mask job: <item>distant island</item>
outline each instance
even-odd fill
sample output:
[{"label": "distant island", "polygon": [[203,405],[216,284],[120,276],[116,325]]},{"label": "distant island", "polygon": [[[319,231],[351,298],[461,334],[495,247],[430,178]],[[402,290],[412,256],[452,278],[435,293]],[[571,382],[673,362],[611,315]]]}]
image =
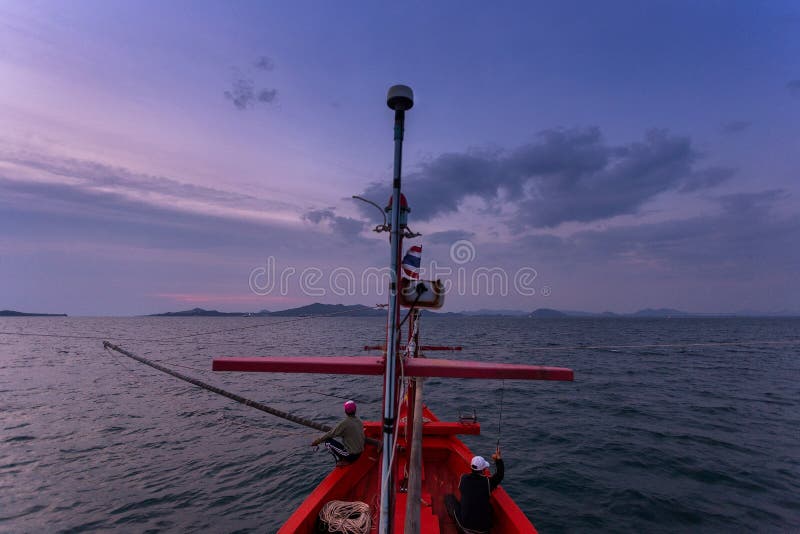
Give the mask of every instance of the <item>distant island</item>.
[{"label": "distant island", "polygon": [[239,312],[222,312],[215,310],[207,310],[200,308],[192,308],[194,309],[174,312],[169,312],[149,315],[149,316],[162,317],[241,317],[244,315],[252,315]]},{"label": "distant island", "polygon": [[304,316],[327,315],[337,315],[353,317],[383,317],[387,314],[385,310],[375,308],[362,305],[345,305],[339,304],[335,305],[315,303],[314,304],[286,310],[273,312],[268,315],[274,316]]},{"label": "distant island", "polygon": [[[632,313],[592,312],[546,308],[539,308],[530,312],[506,309],[493,310],[489,309],[455,312],[425,311],[426,316],[438,317],[511,317],[541,319],[572,318],[686,318],[709,317],[777,317],[800,316],[800,313],[783,312],[769,313],[746,312],[734,313],[694,313],[668,308],[646,308]],[[223,312],[198,308],[187,310],[154,314],[148,315],[152,317],[294,317],[317,316],[368,317],[385,317],[387,310],[363,305],[351,305],[314,303],[309,305],[278,311],[263,310],[256,312]],[[0,314],[41,315],[46,314],[25,314],[5,311]]]},{"label": "distant island", "polygon": [[561,311],[547,308],[540,308],[527,315],[532,318],[579,318],[584,317],[605,318],[700,318],[745,317],[798,317],[800,313],[796,312],[785,311],[770,313],[747,311],[732,313],[696,313],[667,308],[647,308],[631,313],[616,313],[608,311],[598,313],[594,312],[576,311],[565,310]]},{"label": "distant island", "polygon": [[152,317],[264,317],[268,316],[283,317],[317,316],[324,315],[334,315],[362,317],[369,316],[381,317],[386,315],[385,311],[362,305],[345,305],[339,304],[335,305],[315,303],[310,305],[279,311],[271,312],[267,310],[262,310],[258,312],[222,312],[215,310],[207,310],[200,308],[174,312],[170,312],[148,315]]},{"label": "distant island", "polygon": [[0,310],[0,317],[67,317],[67,314],[56,314],[36,313],[32,313],[22,312],[11,310]]},{"label": "distant island", "polygon": [[555,318],[568,317],[568,314],[554,309],[544,308],[540,308],[535,310],[529,314],[529,317],[536,318]]}]

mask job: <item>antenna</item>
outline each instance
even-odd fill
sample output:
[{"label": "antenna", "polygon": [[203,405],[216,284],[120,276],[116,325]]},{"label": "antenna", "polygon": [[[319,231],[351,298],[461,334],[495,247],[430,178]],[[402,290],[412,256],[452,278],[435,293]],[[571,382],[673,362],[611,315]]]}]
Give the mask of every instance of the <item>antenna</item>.
[{"label": "antenna", "polygon": [[405,111],[411,109],[413,106],[413,90],[409,87],[405,85],[394,85],[389,90],[387,96],[387,103],[388,107],[396,111]]}]

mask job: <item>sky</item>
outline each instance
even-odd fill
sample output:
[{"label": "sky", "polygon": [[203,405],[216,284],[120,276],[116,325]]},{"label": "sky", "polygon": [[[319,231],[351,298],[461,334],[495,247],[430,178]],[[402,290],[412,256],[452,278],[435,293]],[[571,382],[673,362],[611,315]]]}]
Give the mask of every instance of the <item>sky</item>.
[{"label": "sky", "polygon": [[422,278],[442,278],[448,287],[445,310],[546,308],[625,312],[656,306],[705,313],[800,311],[800,7],[796,2],[706,1],[506,2],[495,5],[477,2],[202,2],[100,1],[50,2],[5,0],[0,11],[0,309],[84,315],[137,315],[199,307],[229,311],[279,310],[316,302],[372,305],[386,302],[387,234],[372,231],[383,219],[376,208],[352,199],[357,194],[384,206],[390,193],[393,157],[393,113],[385,104],[388,87],[402,83],[414,88],[415,106],[407,113],[402,184],[411,208],[409,228],[423,235],[405,244],[422,244]]}]

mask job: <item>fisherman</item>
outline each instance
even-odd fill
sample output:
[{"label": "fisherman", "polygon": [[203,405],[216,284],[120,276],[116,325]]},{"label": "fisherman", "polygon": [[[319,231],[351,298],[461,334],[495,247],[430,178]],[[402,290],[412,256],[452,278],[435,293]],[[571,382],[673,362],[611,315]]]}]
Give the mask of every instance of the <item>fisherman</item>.
[{"label": "fisherman", "polygon": [[[356,461],[364,450],[365,439],[363,422],[356,414],[357,407],[355,401],[349,400],[344,403],[345,417],[331,430],[322,436],[312,441],[312,446],[316,446],[323,442],[327,450],[334,456],[337,466],[347,465]],[[340,438],[340,441],[332,438]]]},{"label": "fisherman", "polygon": [[492,524],[492,512],[490,502],[491,493],[500,483],[504,476],[504,465],[499,446],[492,457],[496,465],[496,473],[491,476],[485,476],[484,471],[491,465],[481,456],[474,456],[471,461],[471,473],[462,475],[459,484],[459,489],[461,496],[460,503],[452,493],[445,496],[445,505],[449,513],[455,520],[461,530],[466,534],[484,534],[489,532]]}]

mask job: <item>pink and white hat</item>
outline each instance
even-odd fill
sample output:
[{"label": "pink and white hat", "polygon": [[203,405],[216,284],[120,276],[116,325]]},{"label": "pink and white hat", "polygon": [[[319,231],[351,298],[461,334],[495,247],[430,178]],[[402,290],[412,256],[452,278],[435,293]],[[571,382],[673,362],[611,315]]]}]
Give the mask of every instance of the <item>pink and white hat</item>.
[{"label": "pink and white hat", "polygon": [[344,410],[346,414],[351,415],[356,413],[356,409],[357,407],[355,402],[351,400],[349,400],[344,403]]}]

